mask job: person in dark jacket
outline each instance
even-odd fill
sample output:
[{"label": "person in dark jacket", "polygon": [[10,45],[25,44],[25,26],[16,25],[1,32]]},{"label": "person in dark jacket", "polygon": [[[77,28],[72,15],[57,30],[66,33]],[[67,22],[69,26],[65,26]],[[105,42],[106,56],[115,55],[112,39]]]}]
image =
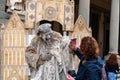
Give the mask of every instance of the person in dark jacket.
[{"label": "person in dark jacket", "polygon": [[89,36],[85,37],[81,40],[81,42],[80,49],[75,47],[75,45],[71,44],[73,45],[69,45],[72,46],[71,49],[74,49],[75,52],[80,60],[81,60],[79,64],[78,71],[76,75],[76,76],[73,77],[68,74],[67,75],[67,80],[100,80],[102,79],[102,75],[100,63],[98,60],[99,50],[98,44],[96,40],[92,37],[87,37]]},{"label": "person in dark jacket", "polygon": [[108,79],[109,80],[115,80],[116,71],[119,71],[118,60],[117,61],[117,56],[118,55],[114,54],[111,53],[107,61],[106,60],[105,69],[107,73]]}]

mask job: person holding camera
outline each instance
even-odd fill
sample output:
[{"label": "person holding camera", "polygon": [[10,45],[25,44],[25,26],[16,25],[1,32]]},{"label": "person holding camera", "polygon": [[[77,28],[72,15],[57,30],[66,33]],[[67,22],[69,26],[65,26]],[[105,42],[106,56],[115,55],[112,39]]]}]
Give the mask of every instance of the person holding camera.
[{"label": "person holding camera", "polygon": [[67,79],[68,80],[101,80],[102,78],[102,72],[101,70],[102,66],[101,62],[102,64],[102,60],[100,61],[98,54],[99,56],[99,47],[97,41],[92,37],[86,36],[88,37],[83,37],[81,41],[81,44],[79,48],[76,48],[76,42],[72,41],[74,42],[70,43],[70,48],[75,51],[75,53],[81,61],[80,61],[77,73],[75,76],[72,76],[68,74],[66,75]]}]

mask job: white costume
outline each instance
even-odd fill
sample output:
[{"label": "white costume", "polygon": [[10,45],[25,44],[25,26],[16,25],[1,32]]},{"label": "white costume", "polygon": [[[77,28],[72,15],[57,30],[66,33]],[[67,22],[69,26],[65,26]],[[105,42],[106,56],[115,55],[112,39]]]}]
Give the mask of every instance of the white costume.
[{"label": "white costume", "polygon": [[62,36],[57,32],[51,30],[51,25],[49,24],[43,24],[37,27],[36,36],[32,39],[31,44],[27,47],[26,52],[26,60],[29,66],[31,74],[29,78],[31,79],[29,80],[66,80],[65,72],[65,68],[64,68],[62,59],[61,58],[61,42]]}]

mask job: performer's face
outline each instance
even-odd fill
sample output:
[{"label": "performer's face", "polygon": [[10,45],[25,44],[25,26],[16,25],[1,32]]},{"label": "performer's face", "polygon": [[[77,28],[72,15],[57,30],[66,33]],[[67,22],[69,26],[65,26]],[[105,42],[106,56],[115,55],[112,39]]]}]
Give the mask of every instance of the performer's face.
[{"label": "performer's face", "polygon": [[40,34],[40,37],[45,41],[50,42],[52,37],[52,36],[51,32],[46,32],[48,33],[44,33]]},{"label": "performer's face", "polygon": [[51,24],[47,23],[46,24],[42,24],[37,27],[37,32],[38,30],[37,35],[38,36],[44,40],[46,42],[50,42],[52,37],[51,28]]}]

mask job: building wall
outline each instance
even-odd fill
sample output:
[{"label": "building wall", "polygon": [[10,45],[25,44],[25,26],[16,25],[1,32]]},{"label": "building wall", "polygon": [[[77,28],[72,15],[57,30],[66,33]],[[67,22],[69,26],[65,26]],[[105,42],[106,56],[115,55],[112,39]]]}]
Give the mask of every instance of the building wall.
[{"label": "building wall", "polygon": [[26,76],[25,74],[25,70],[27,66],[25,63],[25,56],[26,38],[25,39],[26,35],[25,36],[26,32],[26,29],[25,31],[24,26],[19,17],[14,11],[13,14],[9,20],[8,21],[4,28],[3,27],[0,31],[1,45],[0,43],[1,49],[0,47],[1,51],[1,55],[0,53],[1,59],[1,75],[0,80],[25,80]]},{"label": "building wall", "polygon": [[[93,38],[94,37],[97,39],[97,42],[98,40],[100,47],[101,45],[102,44],[102,48],[104,50],[101,50],[101,54],[103,54],[102,58],[103,57],[107,55],[108,53],[109,55],[109,51],[110,45],[109,47],[110,43],[109,45],[110,38],[109,40],[110,34],[110,19],[111,15],[110,17],[111,12],[110,14],[111,10],[111,0],[90,0],[90,23],[90,27],[93,28],[92,30],[95,35],[95,36],[94,35],[94,34],[93,34]],[[98,15],[98,21],[97,19],[93,19],[91,16],[91,15],[95,15],[94,14]],[[103,23],[100,23],[101,21],[100,16],[101,18],[101,14],[103,14]],[[101,31],[97,29],[101,29],[99,28],[104,27],[103,28]],[[101,39],[102,38],[103,38],[103,40],[101,44],[100,38]],[[120,52],[120,45],[119,48],[118,52]],[[100,35],[102,35],[101,32],[103,32],[103,36]],[[119,44],[120,42],[120,36],[119,38]],[[94,23],[92,24],[91,23],[92,21]],[[96,27],[94,26],[93,25],[96,25]],[[120,29],[119,32],[120,34]],[[100,25],[102,24],[102,26]],[[97,26],[98,28],[96,28]]]},{"label": "building wall", "polygon": [[25,46],[24,48],[25,44],[24,42],[25,38],[24,40],[25,36],[25,31],[23,30],[3,30],[5,31],[1,31],[2,35],[2,39],[1,50],[2,53],[0,55],[2,56],[1,59],[1,75],[0,79],[3,80],[25,80]]}]

